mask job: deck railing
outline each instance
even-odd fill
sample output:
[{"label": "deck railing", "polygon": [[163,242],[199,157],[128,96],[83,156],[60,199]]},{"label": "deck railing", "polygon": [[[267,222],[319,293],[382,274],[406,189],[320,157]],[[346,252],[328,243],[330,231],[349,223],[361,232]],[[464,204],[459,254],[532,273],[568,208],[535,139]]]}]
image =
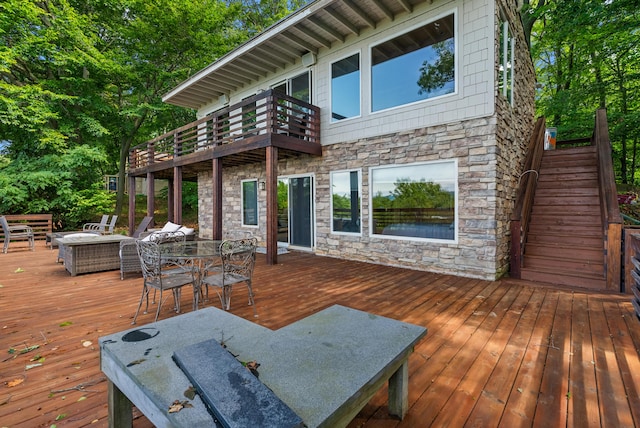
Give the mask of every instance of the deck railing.
[{"label": "deck railing", "polygon": [[521,278],[522,257],[524,253],[529,223],[544,147],[545,121],[544,116],[537,120],[530,140],[523,171],[519,178],[519,186],[514,209],[511,219],[511,250],[510,273],[513,278]]},{"label": "deck railing", "polygon": [[240,102],[214,112],[198,120],[166,133],[131,149],[129,155],[129,169],[143,168],[152,164],[175,159],[219,146],[261,138],[269,134],[285,135],[311,144],[319,144],[320,128],[319,108],[310,104],[274,90],[268,90],[248,98]]},{"label": "deck railing", "polygon": [[591,143],[597,147],[598,167],[598,178],[602,221],[605,244],[605,257],[606,287],[610,290],[620,291],[621,271],[621,246],[623,221],[618,204],[614,170],[613,165],[611,145],[609,137],[606,110],[602,108],[596,112],[595,126]]}]

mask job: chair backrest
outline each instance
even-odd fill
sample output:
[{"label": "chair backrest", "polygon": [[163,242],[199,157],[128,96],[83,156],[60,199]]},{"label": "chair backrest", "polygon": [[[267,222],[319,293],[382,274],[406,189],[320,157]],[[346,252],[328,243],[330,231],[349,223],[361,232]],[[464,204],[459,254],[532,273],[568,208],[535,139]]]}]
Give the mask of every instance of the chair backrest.
[{"label": "chair backrest", "polygon": [[104,229],[107,225],[109,217],[109,215],[102,215],[101,219],[99,223],[100,226]]},{"label": "chair backrest", "polygon": [[257,238],[245,238],[247,239],[226,240],[221,243],[220,248],[220,252],[223,268],[224,275],[236,275],[244,277],[251,278],[255,264],[257,242]]},{"label": "chair backrest", "polygon": [[5,239],[10,239],[10,231],[8,223],[5,216],[0,216],[0,226],[2,227],[4,234]]},{"label": "chair backrest", "polygon": [[134,232],[132,236],[132,237],[137,238],[139,237],[142,232],[146,231],[146,230],[151,223],[154,217],[150,216],[145,216],[140,223],[138,227]]},{"label": "chair backrest", "polygon": [[118,215],[113,215],[109,224],[107,232],[110,234],[112,234],[116,224],[118,217]]},{"label": "chair backrest", "polygon": [[136,246],[140,260],[140,264],[145,281],[159,281],[161,276],[160,254],[157,242],[151,241],[136,240]]}]

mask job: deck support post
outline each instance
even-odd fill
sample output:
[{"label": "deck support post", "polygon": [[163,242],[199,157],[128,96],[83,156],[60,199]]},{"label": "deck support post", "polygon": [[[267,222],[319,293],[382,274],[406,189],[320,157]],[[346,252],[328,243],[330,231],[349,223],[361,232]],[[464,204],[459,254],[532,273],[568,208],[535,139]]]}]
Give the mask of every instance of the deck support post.
[{"label": "deck support post", "polygon": [[173,212],[173,222],[178,224],[182,224],[182,197],[183,199],[182,190],[182,166],[176,166],[173,171],[174,175],[173,180],[173,195],[172,204],[171,208]]},{"label": "deck support post", "polygon": [[155,181],[154,183],[155,178],[153,172],[147,172],[147,216],[154,216],[155,206]]},{"label": "deck support post", "polygon": [[266,202],[267,212],[266,257],[266,261],[268,265],[273,265],[277,264],[277,245],[278,221],[277,217],[278,213],[277,200],[277,178],[278,174],[277,170],[278,152],[278,148],[273,146],[266,147]]},{"label": "deck support post", "polygon": [[136,181],[135,176],[130,175],[128,178],[128,198],[129,202],[128,215],[128,235],[132,236],[135,230],[135,215],[136,193]]},{"label": "deck support post", "polygon": [[214,158],[212,161],[212,233],[212,239],[217,240],[222,240],[222,204],[223,200],[222,193],[222,162],[221,158]]}]

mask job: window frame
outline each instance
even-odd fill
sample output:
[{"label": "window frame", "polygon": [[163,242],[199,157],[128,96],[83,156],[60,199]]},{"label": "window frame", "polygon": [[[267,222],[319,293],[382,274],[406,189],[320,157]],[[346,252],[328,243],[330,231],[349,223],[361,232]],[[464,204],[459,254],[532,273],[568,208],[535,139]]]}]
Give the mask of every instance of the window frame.
[{"label": "window frame", "polygon": [[499,47],[498,68],[498,93],[505,97],[512,107],[514,104],[515,63],[515,47],[516,41],[511,28],[509,21],[505,19],[500,19],[500,25],[498,43]]},{"label": "window frame", "polygon": [[[445,11],[441,14],[435,15],[414,25],[404,27],[385,38],[378,40],[368,45],[368,62],[367,66],[368,80],[368,114],[373,115],[388,112],[397,109],[407,108],[422,103],[427,103],[444,98],[458,95],[459,91],[461,61],[459,53],[459,43],[460,39],[458,22],[459,16],[458,8],[456,7]],[[417,29],[428,25],[450,15],[453,15],[454,58],[454,90],[449,93],[414,101],[407,103],[385,108],[378,110],[374,110],[373,99],[373,48]]]},{"label": "window frame", "polygon": [[[346,55],[344,55],[339,59],[338,59],[329,63],[329,68],[328,72],[330,84],[329,98],[330,114],[330,124],[336,124],[362,117],[363,101],[363,57],[362,50],[358,50],[354,52]],[[347,117],[343,119],[333,119],[333,73],[332,68],[334,64],[353,56],[358,54],[358,68],[359,73],[358,90],[358,114],[353,116]]]},{"label": "window frame", "polygon": [[[409,241],[454,244],[458,244],[458,217],[460,208],[459,197],[459,187],[458,180],[459,168],[457,159],[444,159],[434,161],[418,162],[403,164],[391,164],[375,166],[369,169],[368,186],[369,184],[369,213],[368,217],[369,225],[369,236],[373,238]],[[426,237],[409,236],[388,234],[374,233],[374,185],[373,181],[376,170],[426,166],[440,164],[445,164],[450,163],[453,169],[453,182],[454,192],[453,196],[454,208],[454,213],[453,226],[454,230],[453,239]]]},{"label": "window frame", "polygon": [[[259,186],[258,179],[242,179],[241,182],[241,221],[243,227],[248,227],[259,228],[259,221],[260,217],[259,212]],[[256,209],[255,218],[255,224],[250,224],[245,222],[246,217],[245,212],[246,208],[245,199],[245,183],[254,183],[255,193],[255,211]]]},{"label": "window frame", "polygon": [[[351,169],[346,169],[331,171],[330,174],[330,217],[331,233],[337,235],[358,236],[362,236],[363,231],[362,220],[363,206],[362,183],[362,168],[353,168]],[[358,192],[359,200],[358,204],[359,216],[359,231],[357,232],[334,230],[334,217],[333,196],[334,174],[343,173],[352,173],[354,172],[358,173]]]}]

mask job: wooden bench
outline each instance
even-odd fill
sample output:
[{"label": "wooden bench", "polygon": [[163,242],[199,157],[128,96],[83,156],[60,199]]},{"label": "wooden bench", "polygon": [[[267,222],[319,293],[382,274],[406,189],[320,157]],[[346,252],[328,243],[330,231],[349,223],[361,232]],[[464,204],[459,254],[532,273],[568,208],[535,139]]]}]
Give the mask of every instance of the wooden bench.
[{"label": "wooden bench", "polygon": [[[15,224],[19,223],[29,225],[32,229],[36,240],[46,239],[47,234],[52,233],[53,225],[51,214],[27,214],[23,215],[5,215],[6,218],[9,224]],[[1,227],[0,230],[0,238],[4,241],[4,233]]]},{"label": "wooden bench", "polygon": [[[218,426],[198,394],[180,412],[171,413],[167,411],[175,401],[185,401],[184,393],[194,384],[171,358],[176,353],[194,352],[193,346],[212,340],[222,344],[240,361],[257,361],[260,381],[303,420],[307,427],[345,427],[388,381],[389,413],[402,419],[408,410],[408,359],[415,345],[426,333],[426,328],[336,305],[287,326],[274,331],[219,309],[211,307],[163,320],[148,326],[119,333],[100,338],[101,368],[109,380],[108,395],[110,427],[130,427],[132,422],[131,407],[132,403],[156,426],[193,427]],[[205,371],[214,363],[203,352],[202,366]],[[134,335],[140,340],[127,340]]]}]

